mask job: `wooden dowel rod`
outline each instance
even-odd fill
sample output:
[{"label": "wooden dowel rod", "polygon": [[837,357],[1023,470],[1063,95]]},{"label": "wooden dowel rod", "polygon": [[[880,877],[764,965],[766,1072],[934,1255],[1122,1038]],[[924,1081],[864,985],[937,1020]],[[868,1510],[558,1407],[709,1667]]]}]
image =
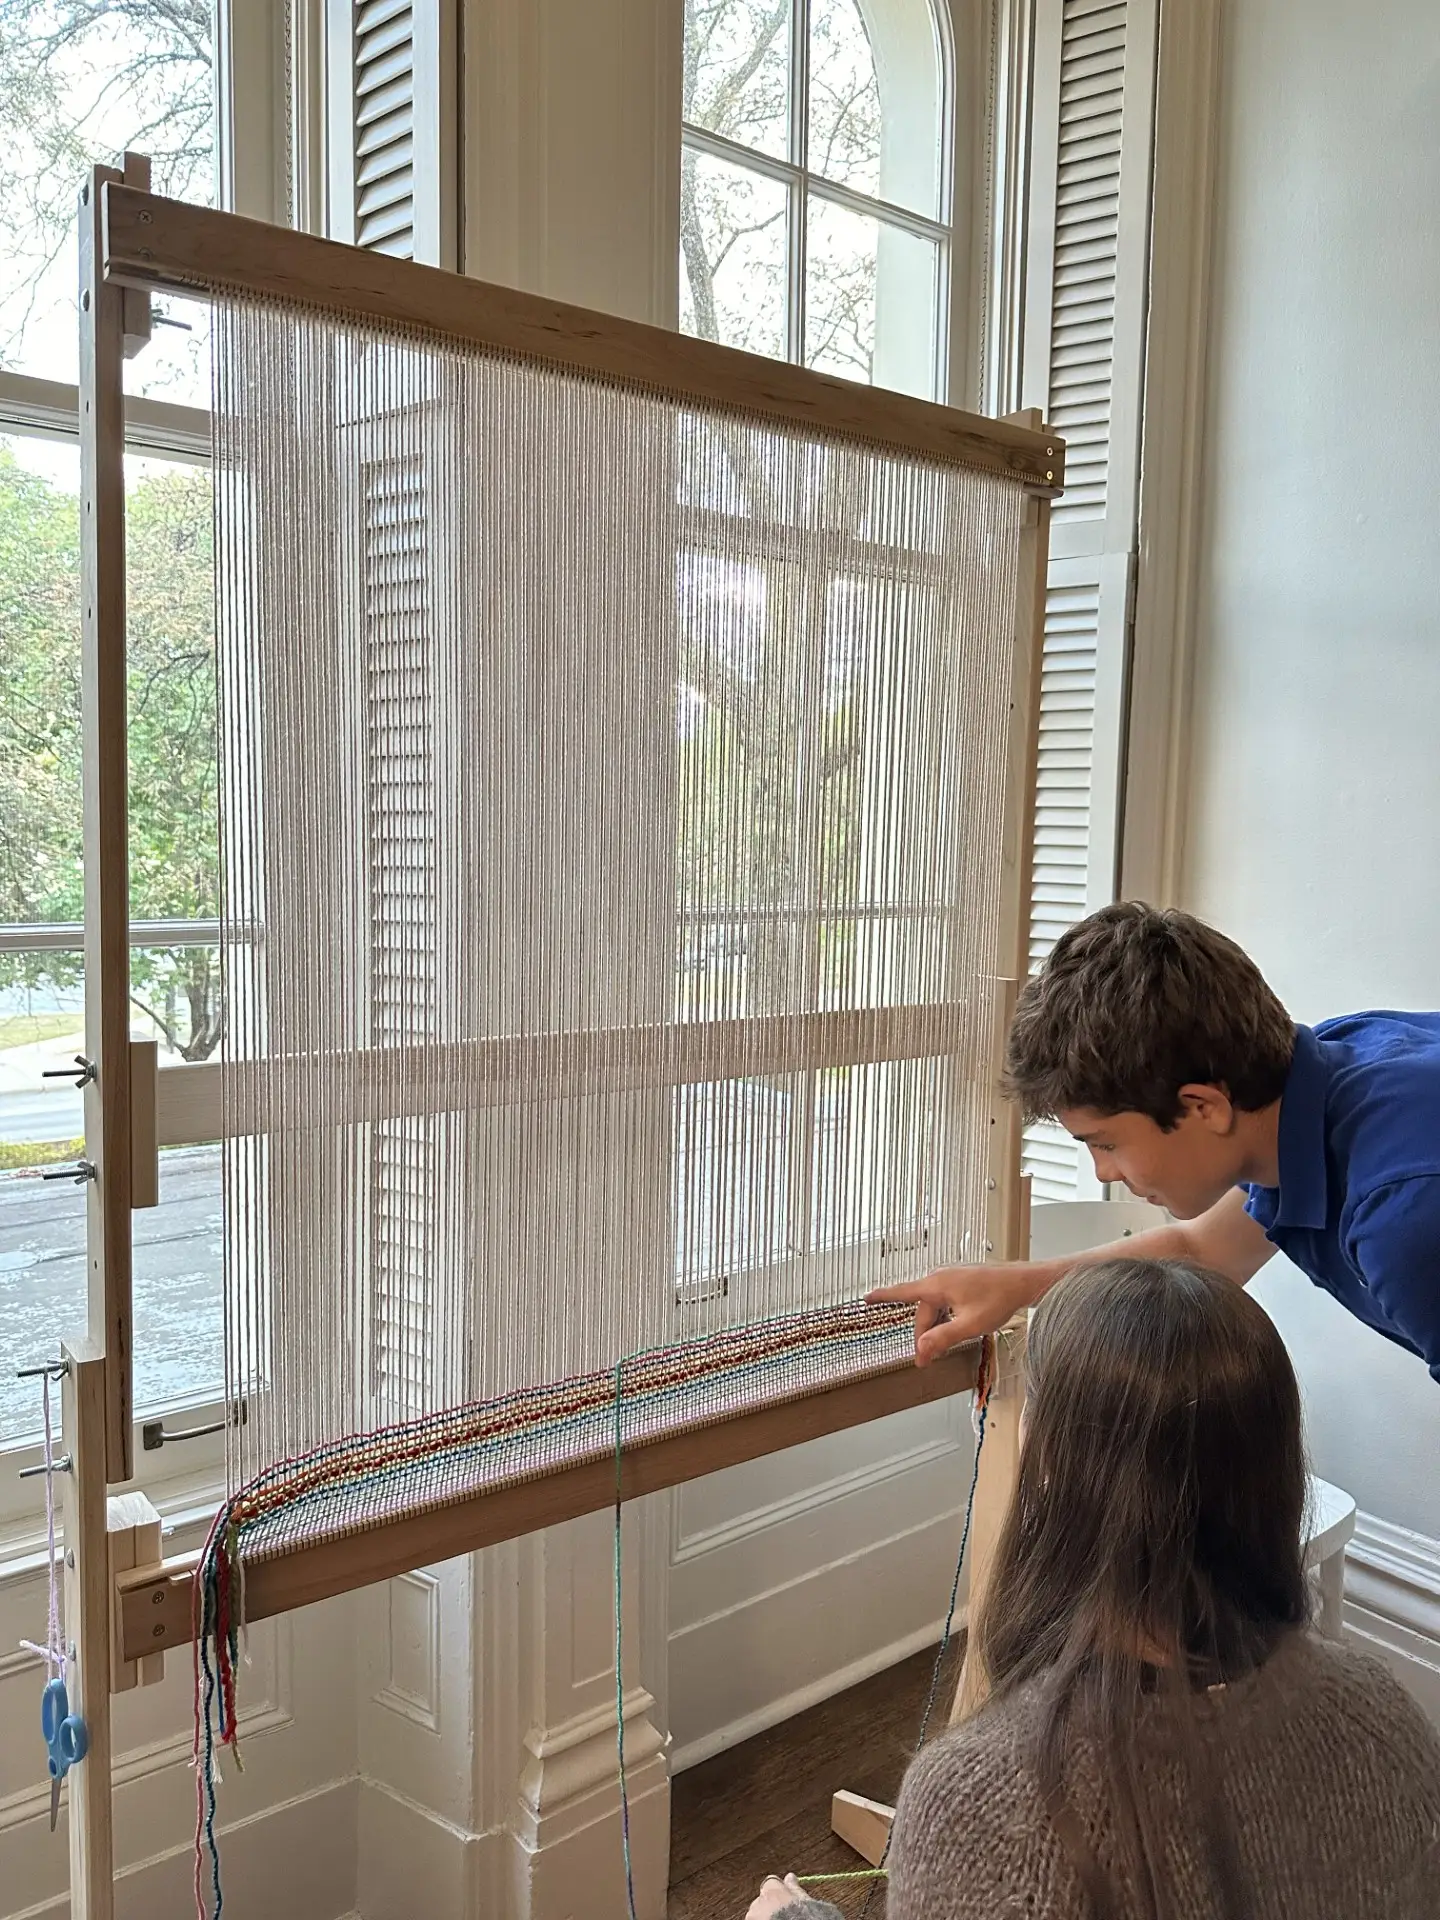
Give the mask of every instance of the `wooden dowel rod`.
[{"label": "wooden dowel rod", "polygon": [[[617,1491],[614,1458],[608,1451],[599,1456],[553,1470],[544,1476],[425,1513],[410,1513],[348,1536],[296,1548],[276,1558],[246,1562],[246,1618],[257,1620],[611,1506]],[[932,1367],[920,1371],[909,1362],[885,1372],[844,1383],[719,1423],[632,1445],[622,1456],[622,1498],[632,1499],[841,1430],[970,1390],[976,1377],[978,1348],[967,1348]],[[121,1650],[127,1662],[186,1642],[192,1637],[192,1582],[198,1554],[117,1578]]]},{"label": "wooden dowel rod", "polygon": [[660,393],[671,399],[741,412],[820,435],[847,438],[1004,475],[1049,496],[1063,484],[1063,443],[1055,436],[836,378],[612,315],[601,314],[216,210],[111,185],[105,193],[105,274],[113,283],[183,292],[218,290],[295,303],[345,319],[431,331],[455,341]]}]

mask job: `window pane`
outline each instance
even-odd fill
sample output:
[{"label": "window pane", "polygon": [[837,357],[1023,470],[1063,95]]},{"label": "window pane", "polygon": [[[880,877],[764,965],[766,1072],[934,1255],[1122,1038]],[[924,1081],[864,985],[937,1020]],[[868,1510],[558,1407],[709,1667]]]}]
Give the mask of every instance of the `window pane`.
[{"label": "window pane", "polygon": [[681,330],[756,353],[782,357],[786,350],[787,217],[788,189],[776,181],[687,147],[682,162],[681,241]]},{"label": "window pane", "polygon": [[808,164],[814,173],[934,219],[941,216],[943,69],[931,0],[896,0],[869,15],[876,34],[884,36],[879,59],[858,0],[813,0],[811,11]]},{"label": "window pane", "polygon": [[[126,512],[129,711],[131,910],[135,920],[208,920],[218,913],[218,806],[216,788],[214,605],[211,474],[208,468],[132,457],[126,462]],[[184,965],[193,969],[198,949],[190,948]]]},{"label": "window pane", "polygon": [[[223,1380],[220,1148],[212,1146],[166,1150],[161,1161],[161,1206],[134,1214],[135,1405],[137,1413],[161,1410],[186,1400],[219,1398]],[[41,1422],[38,1382],[15,1380],[14,1369],[54,1357],[60,1334],[82,1332],[86,1323],[86,1194],[71,1183],[42,1184],[36,1173],[0,1172],[0,1317],[5,1327],[6,1367],[0,1371],[0,1448],[34,1438]]]},{"label": "window pane", "polygon": [[809,204],[804,361],[815,369],[925,397],[934,396],[938,255],[936,243],[812,194]]},{"label": "window pane", "polygon": [[[11,1354],[19,1367],[53,1354],[58,1333],[83,1329],[86,1319],[85,1190],[67,1181],[42,1181],[41,1171],[77,1159],[83,1151],[83,1097],[68,1078],[45,1078],[47,1070],[69,1069],[83,1045],[83,985],[80,953],[72,949],[0,955],[0,1233],[0,1323],[6,1327],[7,1370],[0,1377],[0,1446],[30,1434],[38,1405],[31,1382],[12,1390]],[[222,1380],[221,1175],[218,1145],[166,1149],[161,1158],[161,1206],[134,1214],[135,1403],[140,1410],[219,1394]],[[158,949],[132,946],[132,1034],[157,1040],[162,1067],[212,1057],[219,1039],[218,949],[197,944]]]},{"label": "window pane", "polygon": [[[6,695],[0,715],[0,924],[75,923],[83,918],[78,521],[78,453],[74,446],[16,436],[0,440],[0,680]],[[131,848],[132,913],[136,919],[210,919],[217,911],[218,864],[214,719],[213,600],[209,470],[145,458],[126,460],[130,668]],[[74,961],[56,953],[25,962],[24,982],[36,987],[46,966],[51,984],[69,985]],[[0,954],[0,989],[16,983],[13,964]]]},{"label": "window pane", "polygon": [[[0,439],[0,685],[5,689],[0,714],[0,923],[77,922],[82,918],[83,884],[81,861],[79,554],[79,460],[76,445],[15,436]],[[0,955],[0,990],[11,983],[8,960]]]},{"label": "window pane", "polygon": [[789,134],[790,0],[686,0],[682,112],[686,122],[776,157],[788,156]]},{"label": "window pane", "polygon": [[[113,163],[127,146],[151,156],[156,191],[209,203],[215,198],[211,9],[207,3],[136,7],[124,0],[8,0],[0,49],[0,98],[4,103],[5,139],[0,146],[0,252],[8,262],[0,302],[0,367],[70,383],[78,378],[76,210],[80,187],[93,162]],[[126,373],[139,391],[208,407],[208,381],[202,336],[164,328]],[[175,316],[193,324],[201,309],[176,301]]]},{"label": "window pane", "polygon": [[811,17],[809,131],[808,165],[813,170],[868,195],[879,194],[881,165],[881,98],[872,46],[856,0],[814,0]]}]

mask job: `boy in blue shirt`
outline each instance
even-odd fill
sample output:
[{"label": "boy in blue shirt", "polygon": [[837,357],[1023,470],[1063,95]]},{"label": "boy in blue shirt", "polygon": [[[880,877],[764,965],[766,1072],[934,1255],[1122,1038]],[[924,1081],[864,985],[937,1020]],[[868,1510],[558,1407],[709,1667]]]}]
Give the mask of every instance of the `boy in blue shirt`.
[{"label": "boy in blue shirt", "polygon": [[1190,1259],[1246,1285],[1277,1249],[1367,1325],[1423,1358],[1440,1382],[1440,1013],[1369,1012],[1338,1018],[1311,1029],[1295,1024],[1241,948],[1187,914],[1124,903],[1104,909],[1070,930],[1020,996],[1007,1047],[1006,1087],[1030,1119],[1054,1118],[1091,1152],[1098,1177],[1168,1209],[1177,1222],[1071,1260],[938,1270],[919,1283],[881,1289],[870,1298],[915,1302],[917,1359],[924,1365],[954,1345],[1002,1325],[1074,1266],[1121,1256]]}]

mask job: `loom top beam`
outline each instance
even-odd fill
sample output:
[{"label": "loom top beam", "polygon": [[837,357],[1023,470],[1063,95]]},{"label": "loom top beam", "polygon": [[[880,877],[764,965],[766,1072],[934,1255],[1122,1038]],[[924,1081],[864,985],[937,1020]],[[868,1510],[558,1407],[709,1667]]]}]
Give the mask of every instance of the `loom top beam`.
[{"label": "loom top beam", "polygon": [[1064,443],[1055,435],[822,374],[625,318],[595,312],[114,183],[104,189],[104,277],[129,287],[195,294],[214,290],[296,303],[348,319],[419,328],[461,342],[664,395],[673,400],[710,405],[805,430],[1003,475],[1048,498],[1061,492],[1064,478]]}]

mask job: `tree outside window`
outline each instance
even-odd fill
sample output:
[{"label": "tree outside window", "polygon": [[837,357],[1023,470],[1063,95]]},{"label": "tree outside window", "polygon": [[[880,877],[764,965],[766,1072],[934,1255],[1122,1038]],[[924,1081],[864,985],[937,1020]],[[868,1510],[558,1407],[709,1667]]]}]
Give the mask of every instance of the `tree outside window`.
[{"label": "tree outside window", "polygon": [[731,346],[796,361],[820,370],[933,398],[941,389],[949,260],[945,65],[937,21],[928,0],[686,0],[681,221],[681,328]]}]

